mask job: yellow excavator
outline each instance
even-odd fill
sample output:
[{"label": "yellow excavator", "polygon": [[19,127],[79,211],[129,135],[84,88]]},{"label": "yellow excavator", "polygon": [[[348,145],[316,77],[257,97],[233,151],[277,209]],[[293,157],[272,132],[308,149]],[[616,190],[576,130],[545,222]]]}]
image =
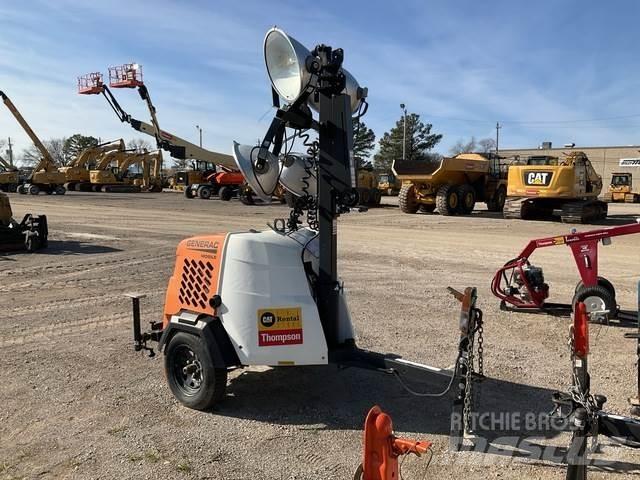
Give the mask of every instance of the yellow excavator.
[{"label": "yellow excavator", "polygon": [[91,190],[90,185],[90,170],[91,166],[97,164],[103,155],[112,151],[125,151],[125,145],[123,139],[118,140],[104,143],[84,149],[77,157],[74,161],[67,165],[58,169],[64,175],[66,180],[65,187],[68,191],[74,191]]},{"label": "yellow excavator", "polygon": [[4,92],[0,91],[0,96],[6,106],[30,138],[43,157],[32,171],[25,184],[18,186],[17,189],[18,193],[36,195],[43,191],[48,194],[54,193],[62,196],[66,191],[64,185],[66,176],[58,171],[56,164],[49,152],[12,102]]},{"label": "yellow excavator", "polygon": [[640,192],[635,192],[632,190],[633,184],[633,180],[632,173],[626,172],[612,173],[612,177],[608,192],[604,196],[604,201],[609,202],[640,203]]},{"label": "yellow excavator", "polygon": [[5,160],[0,156],[0,191],[9,192],[16,192],[17,188],[20,184],[19,173],[16,167]]},{"label": "yellow excavator", "polygon": [[507,199],[503,213],[505,218],[538,219],[548,219],[557,218],[566,223],[588,223],[606,218],[608,210],[607,203],[597,200],[603,185],[602,178],[596,172],[586,154],[580,151],[575,151],[564,155],[564,158],[549,156],[532,156],[527,159],[526,165],[510,165],[508,173]]},{"label": "yellow excavator", "polygon": [[[149,153],[145,151],[141,153],[126,151],[124,152],[113,152],[106,154],[94,170],[90,170],[90,180],[93,191],[120,193],[137,193],[143,190],[154,191],[160,191],[160,174],[162,159],[160,152]],[[130,174],[129,168],[135,165],[142,167],[142,178],[135,178]],[[150,173],[153,168],[153,174]]]}]

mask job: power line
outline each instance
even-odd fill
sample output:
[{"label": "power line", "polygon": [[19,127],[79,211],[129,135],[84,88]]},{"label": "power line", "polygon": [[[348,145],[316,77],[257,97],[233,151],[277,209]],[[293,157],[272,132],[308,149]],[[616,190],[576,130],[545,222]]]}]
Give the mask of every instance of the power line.
[{"label": "power line", "polygon": [[[606,117],[589,119],[559,120],[506,120],[501,122],[502,125],[508,125],[510,124],[526,126],[533,126],[537,125],[544,126],[548,125],[552,126],[558,124],[571,124],[597,122],[628,119],[633,118],[640,118],[640,114]],[[470,119],[464,118],[443,116],[439,115],[426,114],[425,117],[430,118],[437,118],[445,120],[467,123],[494,124],[493,120]],[[596,128],[593,126],[588,126],[591,128]]]}]

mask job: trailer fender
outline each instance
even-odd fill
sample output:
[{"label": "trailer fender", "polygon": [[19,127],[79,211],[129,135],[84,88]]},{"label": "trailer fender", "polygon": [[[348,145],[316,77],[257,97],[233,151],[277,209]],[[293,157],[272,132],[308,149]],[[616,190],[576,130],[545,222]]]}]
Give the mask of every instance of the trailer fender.
[{"label": "trailer fender", "polygon": [[187,312],[181,312],[180,314],[172,316],[170,322],[164,330],[159,342],[158,348],[162,351],[176,333],[183,332],[193,335],[198,336],[208,348],[212,359],[216,368],[225,368],[239,366],[240,362],[238,357],[226,331],[218,316],[200,315]]}]

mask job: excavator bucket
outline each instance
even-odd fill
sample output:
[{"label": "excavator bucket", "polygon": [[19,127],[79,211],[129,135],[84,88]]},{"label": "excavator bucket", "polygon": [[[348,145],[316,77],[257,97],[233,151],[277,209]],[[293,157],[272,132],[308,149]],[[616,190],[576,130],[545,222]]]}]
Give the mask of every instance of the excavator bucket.
[{"label": "excavator bucket", "polygon": [[101,94],[103,87],[103,77],[102,73],[98,72],[94,72],[78,77],[78,93],[86,95],[95,94]]},{"label": "excavator bucket", "polygon": [[136,63],[130,63],[117,66],[109,67],[109,86],[113,88],[135,88],[143,86],[142,67]]}]

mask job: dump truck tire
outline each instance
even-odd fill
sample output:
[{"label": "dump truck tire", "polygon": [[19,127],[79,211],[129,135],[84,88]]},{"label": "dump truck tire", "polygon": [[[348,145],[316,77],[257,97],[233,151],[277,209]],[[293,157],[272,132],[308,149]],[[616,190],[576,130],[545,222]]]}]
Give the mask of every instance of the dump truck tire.
[{"label": "dump truck tire", "polygon": [[376,189],[372,189],[372,205],[376,206],[380,206],[382,194],[381,194],[380,190]]},{"label": "dump truck tire", "polygon": [[198,196],[202,199],[206,200],[210,198],[212,194],[212,192],[210,188],[205,186],[198,188]]},{"label": "dump truck tire", "polygon": [[476,200],[476,196],[475,191],[471,185],[465,184],[457,187],[458,201],[458,211],[460,214],[467,215],[471,214],[475,206]]},{"label": "dump truck tire", "polygon": [[417,213],[420,206],[417,200],[415,191],[415,187],[412,183],[408,183],[402,185],[399,195],[398,201],[400,210],[404,213],[413,214]]},{"label": "dump truck tire", "polygon": [[492,212],[503,212],[506,200],[506,189],[504,186],[500,186],[495,192],[493,196],[487,203],[487,209]]},{"label": "dump truck tire", "polygon": [[233,191],[231,187],[227,186],[222,186],[224,187],[221,187],[218,194],[221,201],[230,201],[233,195]]},{"label": "dump truck tire", "polygon": [[181,403],[190,408],[198,410],[207,410],[211,408],[224,397],[227,380],[227,370],[215,367],[208,348],[200,337],[183,332],[178,332],[170,341],[166,348],[165,361],[165,372],[169,387],[173,394]]},{"label": "dump truck tire", "polygon": [[448,184],[440,187],[437,192],[436,197],[436,207],[440,214],[446,216],[450,216],[454,215],[458,212],[459,202],[460,204],[459,197],[456,187],[453,185]]}]

